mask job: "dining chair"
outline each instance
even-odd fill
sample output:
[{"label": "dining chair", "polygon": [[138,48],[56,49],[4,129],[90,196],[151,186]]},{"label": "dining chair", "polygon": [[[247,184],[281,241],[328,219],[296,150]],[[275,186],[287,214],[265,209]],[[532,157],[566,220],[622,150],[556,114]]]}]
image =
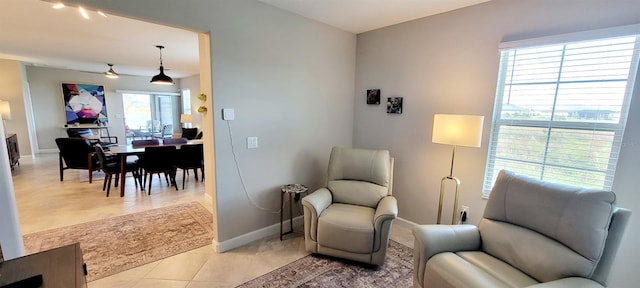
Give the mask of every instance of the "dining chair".
[{"label": "dining chair", "polygon": [[198,179],[198,169],[200,169],[202,176],[201,178],[204,182],[204,168],[203,145],[201,144],[192,144],[188,145],[182,145],[180,149],[177,152],[178,156],[176,162],[176,167],[183,170],[182,185],[183,191],[185,188],[185,181],[186,175],[189,169],[193,169],[194,171],[196,182]]},{"label": "dining chair", "polygon": [[139,162],[144,171],[144,176],[143,183],[146,182],[147,174],[149,177],[147,190],[149,195],[151,194],[151,186],[153,178],[153,174],[157,174],[164,173],[166,179],[168,176],[168,183],[178,189],[175,179],[176,171],[175,163],[176,163],[177,150],[175,146],[150,146],[145,148],[144,154],[141,155],[142,157]]},{"label": "dining chair", "polygon": [[165,138],[162,140],[163,144],[169,144],[173,145],[174,144],[184,144],[188,143],[188,140],[185,138]]},{"label": "dining chair", "polygon": [[186,139],[191,140],[195,139],[198,133],[198,128],[182,128],[182,132],[181,137]]},{"label": "dining chair", "polygon": [[[119,158],[115,157],[109,160],[104,151],[104,148],[99,144],[94,146],[101,170],[105,173],[105,176],[102,190],[105,191],[106,188],[106,197],[108,197],[110,193],[111,183],[114,174],[115,176],[115,187],[118,187],[119,179],[121,172],[121,167]],[[134,177],[134,182],[137,189],[139,183],[142,188],[144,186],[139,172],[139,166],[137,161],[128,161],[125,165],[125,175],[128,171],[132,173]]]},{"label": "dining chair", "polygon": [[80,138],[56,138],[55,141],[59,151],[59,165],[60,181],[63,181],[64,174],[63,171],[69,169],[88,170],[89,176],[89,183],[92,183],[93,177],[93,171],[98,171],[100,169],[97,156],[95,155],[95,151],[91,144],[87,140]]}]

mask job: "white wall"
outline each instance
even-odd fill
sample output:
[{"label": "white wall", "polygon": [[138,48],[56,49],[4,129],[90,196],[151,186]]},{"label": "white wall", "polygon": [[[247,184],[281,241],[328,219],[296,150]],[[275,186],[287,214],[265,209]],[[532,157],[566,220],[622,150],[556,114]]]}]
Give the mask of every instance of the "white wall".
[{"label": "white wall", "polygon": [[121,94],[114,92],[118,90],[131,90],[161,92],[178,92],[179,82],[178,78],[175,86],[154,85],[149,83],[150,77],[130,76],[121,75],[118,79],[107,78],[101,74],[81,72],[63,69],[27,66],[27,76],[31,93],[39,150],[46,152],[54,151],[58,152],[54,139],[60,137],[68,137],[63,127],[66,123],[66,117],[62,92],[61,83],[91,84],[104,85],[109,123],[109,131],[111,136],[117,136],[120,143],[125,143],[124,116]]},{"label": "white wall", "polygon": [[30,155],[32,151],[30,146],[29,137],[27,130],[25,104],[23,97],[23,93],[22,84],[24,72],[24,67],[19,61],[3,59],[0,59],[0,100],[9,101],[12,116],[12,120],[6,120],[6,134],[17,134],[20,153],[23,157]]},{"label": "white wall", "polygon": [[[450,172],[451,146],[432,144],[431,137],[434,113],[475,114],[486,116],[482,148],[458,148],[454,173],[462,180],[460,205],[471,206],[470,223],[478,223],[486,202],[481,197],[481,193],[494,99],[499,57],[498,46],[500,42],[601,28],[640,23],[640,0],[565,0],[561,1],[547,0],[494,0],[482,4],[358,35],[354,135],[354,147],[388,147],[396,158],[394,191],[399,203],[399,216],[421,224],[436,222],[440,179]],[[631,247],[640,241],[639,221],[640,197],[636,187],[640,187],[640,118],[640,83],[638,81],[614,186],[619,205],[635,210],[612,276],[612,287],[635,287],[638,278],[636,270],[640,265],[640,251]],[[404,113],[400,115],[386,115],[383,105],[365,105],[365,90],[380,87],[384,99],[389,96],[404,96]],[[450,213],[443,215],[450,222]]]},{"label": "white wall", "polygon": [[[253,0],[235,1],[206,1],[200,0],[176,1],[141,0],[137,1],[117,0],[110,1],[82,0],[83,5],[97,7],[107,12],[179,26],[210,33],[212,76],[212,94],[213,108],[208,112],[214,124],[215,138],[216,193],[215,197],[218,225],[217,241],[225,241],[279,222],[279,214],[257,209],[247,200],[235,163],[231,148],[232,139],[245,186],[253,199],[262,206],[277,211],[279,204],[279,186],[288,183],[303,183],[314,189],[323,183],[330,150],[333,145],[352,146],[353,103],[352,99],[355,79],[355,35],[293,14]],[[235,109],[236,120],[229,122],[220,121],[222,107]],[[247,151],[245,144],[246,136],[258,136],[260,148]],[[233,138],[229,135],[228,123],[231,127]]]},{"label": "white wall", "polygon": [[200,75],[193,76],[187,77],[180,79],[180,90],[188,89],[190,90],[191,100],[191,105],[192,111],[191,111],[193,118],[192,127],[197,128],[200,132],[202,129],[202,115],[197,112],[197,108],[201,105],[201,101],[196,97],[201,93],[200,84]]}]

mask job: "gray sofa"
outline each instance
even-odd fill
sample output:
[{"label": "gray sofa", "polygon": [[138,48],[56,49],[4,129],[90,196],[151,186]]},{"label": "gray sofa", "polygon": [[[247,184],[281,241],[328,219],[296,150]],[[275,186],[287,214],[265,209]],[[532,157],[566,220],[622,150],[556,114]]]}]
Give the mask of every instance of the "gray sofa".
[{"label": "gray sofa", "polygon": [[422,225],[414,228],[415,243],[414,252],[414,287],[547,287],[606,287],[610,270],[631,212],[615,206],[615,193],[608,191],[578,188],[541,181],[517,175],[507,171],[500,171],[478,227],[471,225]]},{"label": "gray sofa", "polygon": [[392,221],[397,217],[397,203],[395,198],[391,196],[392,190],[393,160],[387,150],[354,149],[350,148],[333,147],[329,162],[327,186],[318,190],[303,198],[305,239],[305,248],[309,252],[333,256],[375,265],[383,265],[385,257]]}]

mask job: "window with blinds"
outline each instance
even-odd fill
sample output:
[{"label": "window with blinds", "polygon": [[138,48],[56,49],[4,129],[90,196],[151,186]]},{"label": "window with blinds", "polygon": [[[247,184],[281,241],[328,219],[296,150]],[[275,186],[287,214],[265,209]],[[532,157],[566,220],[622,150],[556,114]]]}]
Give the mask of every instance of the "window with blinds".
[{"label": "window with blinds", "polygon": [[639,35],[632,35],[547,45],[501,49],[501,54],[494,112],[483,191],[484,196],[488,196],[499,170],[506,169],[538,179],[577,186],[604,189],[611,189],[635,79],[638,67]]}]

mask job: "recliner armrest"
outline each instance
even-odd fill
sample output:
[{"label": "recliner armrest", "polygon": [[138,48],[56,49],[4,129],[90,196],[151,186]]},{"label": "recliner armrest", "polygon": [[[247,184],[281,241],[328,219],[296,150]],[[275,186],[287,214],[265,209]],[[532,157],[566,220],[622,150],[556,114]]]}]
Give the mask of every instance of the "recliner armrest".
[{"label": "recliner armrest", "polygon": [[398,211],[396,198],[392,196],[385,196],[379,201],[374,217],[374,228],[377,232],[381,229],[381,225],[386,221],[396,219]]},{"label": "recliner armrest", "polygon": [[571,287],[580,288],[605,288],[597,282],[586,278],[576,277],[568,277],[570,278],[565,278],[553,281],[538,284],[527,287],[534,288],[573,288]]},{"label": "recliner armrest", "polygon": [[419,225],[412,230],[415,237],[415,245],[414,249],[421,251],[421,254],[425,261],[434,255],[439,253],[446,252],[471,251],[479,250],[481,245],[480,235],[477,227],[473,225]]},{"label": "recliner armrest", "polygon": [[321,188],[308,195],[302,199],[302,204],[306,207],[310,209],[315,213],[315,217],[319,216],[325,208],[326,209],[332,202],[332,195],[330,191],[326,188]]},{"label": "recliner armrest", "polygon": [[418,283],[420,287],[425,287],[424,282],[423,284],[426,262],[434,255],[444,252],[471,251],[479,250],[481,246],[481,238],[477,227],[473,225],[420,225],[413,228],[413,232],[415,240],[414,245],[414,287],[418,287],[415,283]]}]

